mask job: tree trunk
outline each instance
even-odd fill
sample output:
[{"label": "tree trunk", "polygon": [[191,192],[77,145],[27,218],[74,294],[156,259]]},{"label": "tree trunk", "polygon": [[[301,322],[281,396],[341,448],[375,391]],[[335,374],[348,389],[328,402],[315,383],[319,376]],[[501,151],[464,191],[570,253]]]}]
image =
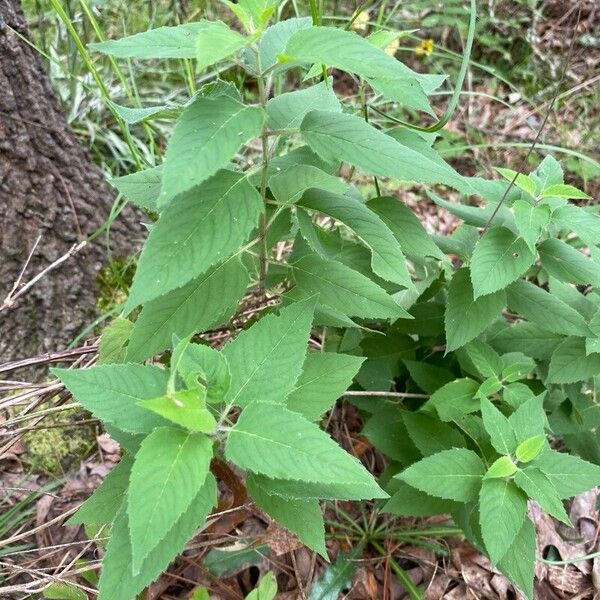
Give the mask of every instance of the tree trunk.
[{"label": "tree trunk", "polygon": [[[11,30],[28,37],[26,23],[18,0],[0,0],[0,308],[11,291],[39,237],[39,241],[23,275],[22,283],[26,283],[66,253],[73,245],[98,228],[108,215],[114,197],[106,185],[102,172],[91,160],[87,152],[78,142],[68,125],[39,56]],[[97,273],[105,261],[103,236],[47,273],[9,308],[0,309],[0,363],[62,348],[94,317],[97,298]],[[139,217],[131,210],[111,227],[112,250],[117,255],[124,256],[132,252],[131,238],[139,238]]]}]

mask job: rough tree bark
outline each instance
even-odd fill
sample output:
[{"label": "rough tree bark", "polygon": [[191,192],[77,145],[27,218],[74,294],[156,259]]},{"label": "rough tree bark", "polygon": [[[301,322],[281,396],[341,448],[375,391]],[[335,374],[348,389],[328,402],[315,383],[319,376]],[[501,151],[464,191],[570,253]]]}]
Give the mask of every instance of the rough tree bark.
[{"label": "rough tree bark", "polygon": [[[40,58],[13,30],[28,37],[26,23],[18,0],[0,0],[0,307],[13,286],[37,238],[41,238],[24,275],[25,283],[68,251],[72,245],[99,227],[107,216],[114,197],[107,187],[102,173],[70,130]],[[97,274],[105,259],[103,243],[99,240],[46,275],[11,307],[0,311],[0,363],[64,347],[94,315],[97,298]],[[112,250],[118,255],[131,254],[131,232],[137,237],[139,217],[129,210],[111,230]]]}]

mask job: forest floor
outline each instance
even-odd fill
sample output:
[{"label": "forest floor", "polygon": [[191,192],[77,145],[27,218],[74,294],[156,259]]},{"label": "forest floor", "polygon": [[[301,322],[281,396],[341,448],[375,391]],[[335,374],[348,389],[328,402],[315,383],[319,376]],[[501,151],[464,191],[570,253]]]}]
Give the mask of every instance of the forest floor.
[{"label": "forest floor", "polygon": [[[464,540],[446,517],[389,519],[369,506],[340,502],[324,504],[330,566],[249,503],[239,475],[220,463],[220,502],[206,529],[198,534],[165,576],[152,585],[146,597],[165,600],[187,598],[196,586],[205,585],[217,599],[242,599],[267,570],[276,572],[281,598],[398,600],[409,597],[402,582],[403,573],[425,590],[425,600],[499,599],[517,598],[509,582]],[[473,66],[460,110],[441,135],[436,147],[460,172],[491,177],[497,164],[517,169],[548,113],[548,121],[537,145],[540,153],[552,145],[567,167],[567,179],[598,199],[600,193],[600,8],[593,0],[584,2],[575,51],[556,103],[549,106],[577,20],[578,2],[545,1],[534,23],[521,16],[528,13],[522,2],[498,3],[495,16],[488,13],[476,47],[475,61],[484,68]],[[120,448],[88,415],[69,405],[73,402],[54,381],[35,385],[17,381],[20,372],[10,365],[0,365],[0,597],[36,599],[50,582],[67,579],[75,584],[63,598],[94,598],[104,539],[102,531],[93,532],[61,525],[119,460]],[[531,506],[539,540],[536,588],[536,600],[600,599],[600,547],[598,540],[600,525],[596,491],[574,498],[568,511],[575,527],[567,528]],[[115,132],[99,133],[108,121],[106,110],[65,83],[64,76],[51,69],[75,130],[101,165],[114,174],[131,168]],[[362,424],[357,409],[341,400],[328,417],[328,432],[377,474],[383,472],[385,460],[360,433]],[[457,224],[453,217],[432,203],[417,188],[396,192],[415,210],[431,233],[450,233]],[[92,333],[66,356],[47,359],[47,363],[82,366],[95,362],[97,340]],[[436,46],[461,50],[442,17],[418,34],[424,39],[431,37]],[[416,69],[430,69],[437,55],[418,57],[414,50],[404,58]],[[237,325],[263,308],[268,300],[249,298]],[[407,22],[427,15],[424,2],[411,2]],[[101,300],[109,307],[120,290],[107,277],[109,294]],[[211,342],[221,346],[232,329],[213,332]],[[447,99],[439,97],[440,115]],[[348,82],[347,95],[355,93]],[[38,30],[33,12],[31,23]]]}]

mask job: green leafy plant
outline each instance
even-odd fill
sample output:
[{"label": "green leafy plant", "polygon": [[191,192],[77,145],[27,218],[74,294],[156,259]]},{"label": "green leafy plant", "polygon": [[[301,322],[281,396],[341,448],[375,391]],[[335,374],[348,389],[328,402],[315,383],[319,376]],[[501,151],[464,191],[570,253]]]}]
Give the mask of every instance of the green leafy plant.
[{"label": "green leafy plant", "polygon": [[[568,200],[587,197],[564,181],[559,163],[547,156],[533,173],[516,177],[515,184],[462,176],[435,153],[432,134],[404,127],[383,130],[365,119],[363,109],[344,103],[334,94],[331,77],[320,81],[323,65],[355,75],[373,93],[410,110],[432,114],[427,96],[443,83],[444,76],[416,73],[355,32],[314,25],[311,19],[296,18],[268,25],[276,5],[258,0],[226,5],[236,14],[245,33],[219,22],[200,21],[94,44],[93,49],[116,58],[195,60],[199,72],[220,61],[234,62],[255,82],[256,95],[219,79],[206,84],[182,107],[171,109],[177,120],[162,164],[111,181],[132,202],[155,215],[121,317],[103,335],[99,366],[81,370],[56,369],[54,373],[81,404],[104,423],[126,454],[95,493],[68,522],[112,526],[100,579],[100,599],[130,600],[163,571],[200,527],[218,501],[211,463],[218,458],[246,471],[246,490],[258,506],[327,559],[320,499],[387,500],[382,510],[398,515],[450,514],[473,544],[531,598],[536,531],[527,516],[528,498],[568,524],[562,500],[600,483],[600,466],[550,448],[551,430],[570,444],[583,430],[592,447],[599,412],[591,392],[600,373],[599,216]],[[352,384],[354,402],[365,418],[364,435],[391,460],[385,491],[357,459],[345,451],[319,426],[320,419]],[[450,237],[430,236],[407,206],[391,195],[365,198],[353,183],[354,170],[381,179],[438,185],[432,200],[464,221]],[[216,351],[195,335],[228,322],[248,290],[259,297],[267,290],[282,302]],[[303,73],[317,82],[285,92],[288,71]],[[451,189],[464,196],[478,196],[480,206],[443,198]],[[319,351],[308,349],[311,332],[321,332]],[[162,113],[154,108],[137,115],[146,121]],[[346,178],[339,177],[341,162],[353,167]],[[166,351],[162,365],[147,360]],[[513,180],[516,173],[500,168],[501,176]],[[594,453],[580,445],[570,446],[580,454]],[[260,139],[259,157],[251,144]]]}]

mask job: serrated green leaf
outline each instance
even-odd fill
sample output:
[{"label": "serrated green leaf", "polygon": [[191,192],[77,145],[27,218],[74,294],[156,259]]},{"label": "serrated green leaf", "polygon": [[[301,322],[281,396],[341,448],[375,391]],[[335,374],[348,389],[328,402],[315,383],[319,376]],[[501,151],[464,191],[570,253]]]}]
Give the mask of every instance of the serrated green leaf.
[{"label": "serrated green leaf", "polygon": [[111,536],[103,562],[103,566],[100,578],[98,600],[130,600],[157,578],[183,549],[186,543],[193,535],[197,528],[203,525],[207,515],[217,503],[217,490],[215,478],[209,473],[190,505],[158,546],[151,550],[138,575],[133,575],[131,567],[132,557],[128,519],[125,505],[121,509],[112,528]]},{"label": "serrated green leaf", "polygon": [[532,252],[535,252],[535,245],[549,222],[550,218],[550,208],[545,205],[534,205],[520,199],[514,202],[512,207],[515,217],[515,222],[518,230],[521,236],[527,243]]},{"label": "serrated green leaf", "polygon": [[166,150],[163,166],[163,175],[161,193],[158,202],[160,206],[164,205],[174,197],[198,185],[226,166],[241,146],[260,134],[265,115],[264,111],[258,107],[245,105],[230,97],[222,95],[217,98],[198,96],[186,108],[178,120]]},{"label": "serrated green leaf", "polygon": [[460,505],[456,502],[450,500],[438,498],[425,493],[401,481],[394,483],[395,492],[382,508],[383,512],[394,514],[400,516],[430,516],[448,513],[457,509]]},{"label": "serrated green leaf", "polygon": [[332,88],[332,77],[326,82],[324,81],[310,87],[277,95],[268,101],[265,108],[267,115],[267,124],[273,129],[279,129],[298,128],[306,114],[313,110],[324,110],[334,112],[341,112],[341,105]]},{"label": "serrated green leaf", "polygon": [[514,482],[533,500],[538,503],[544,511],[566,524],[567,526],[572,527],[571,522],[557,493],[549,478],[538,468],[530,466],[518,471],[515,475]]},{"label": "serrated green leaf", "polygon": [[544,393],[537,396],[535,396],[524,402],[510,415],[509,421],[515,433],[516,439],[519,443],[531,437],[542,435],[547,424],[547,421],[543,406]]},{"label": "serrated green leaf", "polygon": [[309,420],[318,420],[348,388],[359,369],[365,358],[356,356],[325,352],[309,352],[306,357],[302,371],[297,381],[295,388],[286,399],[286,404],[289,409],[302,415]]},{"label": "serrated green leaf", "polygon": [[416,413],[405,411],[403,414],[403,418],[408,434],[415,445],[424,457],[436,454],[438,452],[456,447],[461,447],[465,446],[465,440],[461,433],[449,425],[425,414]]},{"label": "serrated green leaf", "polygon": [[463,378],[450,382],[434,392],[424,407],[430,407],[435,409],[442,420],[447,421],[452,420],[456,413],[466,414],[478,411],[480,407],[479,401],[475,396],[480,385],[472,379],[468,378]]},{"label": "serrated green leaf", "polygon": [[280,405],[263,402],[253,402],[243,410],[236,424],[229,433],[226,448],[226,457],[242,468],[277,479],[288,479],[332,485],[339,484],[355,486],[366,491],[366,498],[386,497],[373,478],[357,459],[340,448],[326,433],[297,413],[292,412]]},{"label": "serrated green leaf", "polygon": [[466,353],[473,366],[480,375],[486,378],[495,378],[499,377],[502,371],[503,367],[502,359],[490,345],[480,340],[472,340],[465,348]]},{"label": "serrated green leaf", "polygon": [[162,183],[162,166],[158,166],[133,173],[122,177],[112,178],[108,180],[109,184],[116,188],[121,193],[130,201],[142,208],[156,212],[158,212],[158,200]]},{"label": "serrated green leaf", "polygon": [[546,330],[566,335],[578,335],[585,336],[591,333],[582,315],[555,295],[548,292],[530,282],[523,280],[519,280],[507,287],[507,294],[508,306],[512,311],[541,326]]},{"label": "serrated green leaf", "polygon": [[563,384],[564,383],[572,383],[589,379],[594,376],[600,374],[600,354],[587,354],[585,342],[584,338],[573,337],[569,337],[560,344],[553,353],[551,358],[547,381],[551,383]]},{"label": "serrated green leaf", "polygon": [[461,448],[444,451],[425,458],[411,466],[398,476],[413,487],[433,496],[464,502],[468,502],[477,498],[483,476],[486,469],[480,458],[471,450]]},{"label": "serrated green leaf", "polygon": [[247,44],[246,38],[230,28],[221,21],[211,21],[209,25],[199,31],[196,37],[196,68],[197,72],[203,71],[208,67],[220,61],[229,57]]},{"label": "serrated green leaf", "polygon": [[261,37],[259,49],[261,66],[263,71],[272,67],[278,62],[278,55],[284,53],[285,48],[290,37],[299,30],[308,28],[312,26],[312,20],[309,16],[302,18],[293,18],[280,21],[267,28]]},{"label": "serrated green leaf", "polygon": [[494,478],[483,480],[479,497],[480,519],[481,531],[486,550],[493,564],[497,564],[504,557],[517,536],[523,524],[527,508],[527,497],[513,482],[502,479]]},{"label": "serrated green leaf", "polygon": [[359,557],[362,550],[362,544],[359,544],[353,548],[350,554],[339,554],[334,564],[327,567],[320,578],[312,586],[309,593],[308,600],[337,600],[341,592],[349,586],[350,580],[356,569],[358,564],[355,559]]},{"label": "serrated green leaf", "polygon": [[556,238],[552,238],[546,240],[539,245],[538,249],[542,265],[548,274],[562,282],[586,285],[600,286],[600,267],[598,263],[564,242]]},{"label": "serrated green leaf", "polygon": [[443,77],[422,76],[418,74],[353,32],[331,27],[313,27],[294,34],[287,43],[285,54],[303,62],[324,64],[359,75],[368,81],[372,87],[392,100],[398,101],[410,107],[429,112],[431,111],[425,94],[442,83]]},{"label": "serrated green leaf", "polygon": [[320,212],[339,221],[354,231],[358,238],[371,250],[372,256],[371,264],[374,273],[385,279],[409,288],[413,287],[411,279],[401,247],[391,231],[383,221],[364,204],[349,197],[319,190],[308,190],[296,203],[302,207]]},{"label": "serrated green leaf", "polygon": [[503,355],[502,358],[503,367],[501,376],[502,382],[512,383],[526,378],[536,367],[535,361],[521,352],[511,352]]},{"label": "serrated green leaf", "polygon": [[490,466],[485,475],[485,479],[496,478],[503,478],[512,476],[517,471],[517,467],[509,456],[501,456]]},{"label": "serrated green leaf", "polygon": [[499,173],[509,181],[514,181],[514,185],[534,197],[535,197],[536,185],[535,181],[530,177],[522,173],[517,173],[516,171],[506,168],[495,168]]},{"label": "serrated green leaf", "polygon": [[586,245],[591,246],[600,244],[600,216],[581,207],[571,204],[567,204],[556,209],[552,214],[552,222],[566,230],[575,232]]},{"label": "serrated green leaf", "polygon": [[444,322],[447,342],[446,353],[465,345],[483,332],[502,312],[506,304],[506,293],[502,290],[475,299],[473,295],[473,289],[468,268],[462,268],[455,272],[449,285]]},{"label": "serrated green leaf", "polygon": [[140,314],[135,322],[127,350],[127,359],[131,361],[139,361],[154,355],[170,346],[174,334],[182,338],[196,332],[205,330],[220,324],[230,317],[236,309],[245,292],[250,279],[248,274],[238,256],[234,256],[212,268],[183,286],[145,304]]},{"label": "serrated green leaf", "polygon": [[528,463],[538,456],[546,444],[546,439],[544,435],[537,435],[526,439],[517,446],[515,453],[517,460],[522,463]]},{"label": "serrated green leaf", "polygon": [[489,294],[505,288],[523,274],[533,263],[535,257],[523,238],[517,237],[508,228],[496,226],[489,229],[480,239],[476,245],[473,254],[471,264],[471,277],[475,298]]},{"label": "serrated green leaf", "polygon": [[446,368],[437,366],[429,363],[420,361],[404,360],[403,363],[407,368],[413,381],[422,389],[427,393],[432,394],[446,384],[454,381],[455,375]]},{"label": "serrated green leaf", "polygon": [[257,226],[263,206],[259,195],[242,174],[229,171],[221,171],[201,186],[180,196],[164,210],[158,222],[154,225],[141,253],[125,311],[129,310],[138,305],[161,296],[184,285],[208,270],[212,266],[233,254]]},{"label": "serrated green leaf", "polygon": [[131,457],[125,455],[119,462],[108,474],[94,493],[81,504],[76,513],[71,516],[64,525],[85,524],[98,524],[111,523],[116,516],[123,501],[128,486],[132,463]]},{"label": "serrated green leaf", "polygon": [[536,533],[535,528],[529,519],[526,517],[519,531],[510,547],[498,564],[498,569],[508,577],[510,581],[517,585],[529,600],[534,600],[533,592],[534,576],[534,572],[536,557]]},{"label": "serrated green leaf", "polygon": [[486,398],[481,400],[481,412],[485,429],[490,436],[493,447],[501,454],[509,455],[516,450],[517,442],[513,429],[508,419]]},{"label": "serrated green leaf", "polygon": [[352,115],[318,110],[309,112],[304,118],[300,127],[301,133],[314,151],[325,160],[329,162],[341,160],[357,167],[367,174],[391,177],[399,179],[428,183],[442,183],[454,187],[464,187],[464,182],[460,175],[449,166],[430,159],[410,148],[403,145],[390,136],[376,129],[362,119]]},{"label": "serrated green leaf", "polygon": [[183,379],[190,388],[196,387],[199,383],[206,387],[206,401],[215,403],[223,401],[230,387],[231,381],[231,375],[228,362],[224,355],[209,346],[198,344],[190,344],[181,358],[178,369]]},{"label": "serrated green leaf", "polygon": [[141,59],[160,58],[195,58],[196,52],[196,37],[204,29],[210,25],[210,21],[202,20],[201,21],[172,26],[161,27],[115,40],[109,40],[104,42],[87,45],[91,50],[101,52],[119,58],[137,58]]},{"label": "serrated green leaf", "polygon": [[298,288],[306,294],[319,294],[320,303],[337,310],[351,317],[378,318],[387,319],[410,318],[409,314],[382,288],[364,275],[339,262],[324,260],[316,255],[307,255],[292,265],[292,273]]},{"label": "serrated green leaf", "polygon": [[555,197],[571,199],[578,199],[589,200],[591,197],[574,186],[565,184],[554,184],[545,188],[540,195],[540,199],[550,197]]},{"label": "serrated green leaf", "polygon": [[125,346],[133,328],[133,323],[125,318],[117,317],[102,331],[98,351],[98,364],[111,364],[124,362],[125,355],[126,351]]},{"label": "serrated green leaf", "polygon": [[132,561],[131,566],[132,572],[136,575],[140,573],[144,563],[154,548],[162,542],[188,509],[201,488],[209,472],[209,465],[212,458],[212,441],[203,434],[186,432],[170,427],[162,427],[156,429],[143,441],[134,461],[130,477],[130,484],[127,496],[127,509],[131,542]]},{"label": "serrated green leaf", "polygon": [[124,122],[130,125],[156,118],[170,119],[178,117],[183,110],[181,106],[175,106],[163,105],[147,107],[137,107],[133,108],[119,105],[109,100],[108,103]]},{"label": "serrated green leaf", "polygon": [[135,433],[148,433],[157,426],[166,425],[168,422],[138,406],[137,402],[159,396],[165,392],[169,374],[164,370],[151,365],[146,366],[127,364],[125,365],[106,365],[83,369],[52,369],[52,373],[61,380],[77,400],[96,417],[126,432]]},{"label": "serrated green leaf", "polygon": [[318,500],[314,499],[301,500],[297,499],[285,499],[271,492],[268,485],[269,480],[265,478],[259,479],[249,474],[246,481],[247,491],[258,507],[297,536],[299,540],[312,550],[318,553],[328,561],[325,545],[325,533],[323,517]]},{"label": "serrated green leaf", "polygon": [[206,407],[205,399],[206,393],[205,389],[199,387],[192,390],[178,390],[169,395],[142,401],[138,404],[142,407],[152,411],[170,421],[193,431],[209,433],[213,431],[216,425],[215,417]]},{"label": "serrated green leaf", "polygon": [[225,399],[229,402],[243,407],[255,400],[283,403],[288,394],[292,391],[302,368],[312,323],[315,303],[314,298],[308,298],[281,310],[279,315],[267,315],[226,345],[222,351],[229,364],[231,375],[231,386]]},{"label": "serrated green leaf", "polygon": [[509,352],[518,347],[523,353],[537,359],[549,359],[554,351],[565,338],[563,335],[549,331],[544,327],[540,327],[538,324],[526,322],[519,322],[501,329],[498,333],[488,337],[488,341],[497,351],[504,352]]},{"label": "serrated green leaf", "polygon": [[386,197],[378,197],[368,201],[366,205],[382,219],[390,229],[404,252],[411,257],[420,257],[429,256],[443,260],[445,256],[435,244],[413,211],[396,198]]},{"label": "serrated green leaf", "polygon": [[81,589],[72,583],[65,581],[57,581],[50,584],[49,586],[45,588],[42,594],[43,598],[54,600],[88,600],[88,595]]},{"label": "serrated green leaf", "polygon": [[270,190],[277,201],[283,203],[296,203],[306,191],[311,188],[316,188],[333,193],[344,194],[349,187],[337,177],[331,175],[312,165],[293,165],[271,177],[268,182]]},{"label": "serrated green leaf", "polygon": [[575,456],[548,449],[532,462],[531,466],[540,469],[550,480],[561,499],[569,498],[600,485],[600,467]]}]

